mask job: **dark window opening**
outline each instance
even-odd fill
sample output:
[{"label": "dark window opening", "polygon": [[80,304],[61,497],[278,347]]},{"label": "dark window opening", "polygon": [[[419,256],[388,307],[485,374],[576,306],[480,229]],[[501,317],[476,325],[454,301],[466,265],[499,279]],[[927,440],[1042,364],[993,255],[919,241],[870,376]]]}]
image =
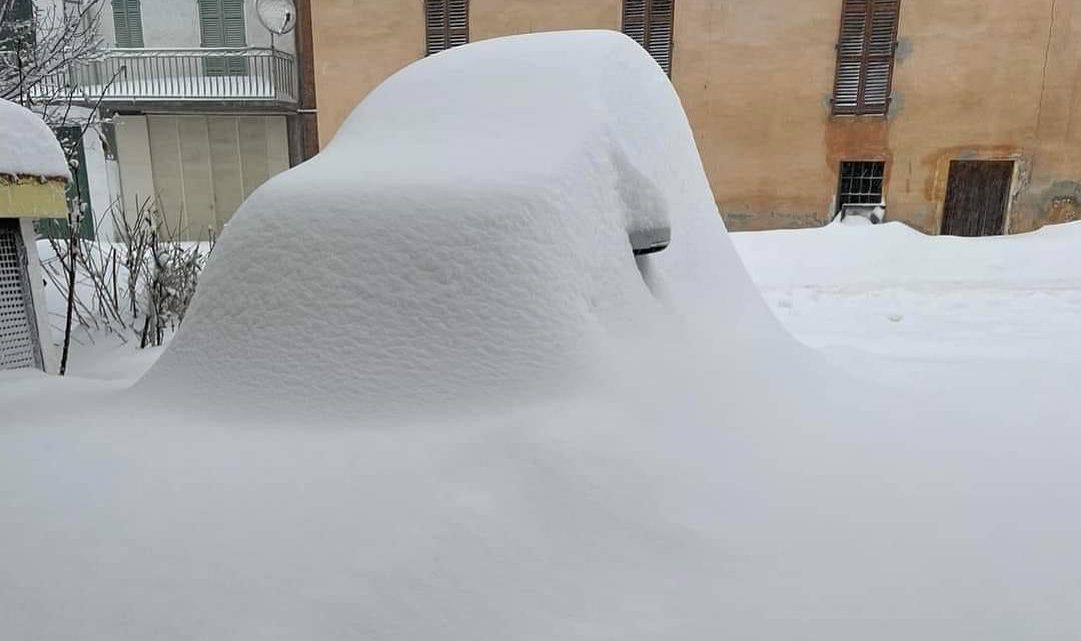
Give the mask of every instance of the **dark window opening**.
[{"label": "dark window opening", "polygon": [[33,48],[35,44],[34,7],[32,0],[15,0],[5,3],[5,0],[0,0],[0,53],[26,51]]},{"label": "dark window opening", "polygon": [[674,21],[674,0],[624,0],[622,26],[623,32],[644,47],[658,63],[667,74],[671,75]]},{"label": "dark window opening", "polygon": [[469,43],[469,9],[468,0],[425,0],[426,40],[426,55],[431,55],[450,48]]},{"label": "dark window opening", "polygon": [[838,195],[838,211],[842,210],[846,205],[884,205],[883,195],[885,163],[881,161],[842,161],[840,167],[840,181]]},{"label": "dark window opening", "polygon": [[885,115],[889,109],[896,49],[900,0],[844,0],[837,50],[837,63],[832,103],[834,115]]}]

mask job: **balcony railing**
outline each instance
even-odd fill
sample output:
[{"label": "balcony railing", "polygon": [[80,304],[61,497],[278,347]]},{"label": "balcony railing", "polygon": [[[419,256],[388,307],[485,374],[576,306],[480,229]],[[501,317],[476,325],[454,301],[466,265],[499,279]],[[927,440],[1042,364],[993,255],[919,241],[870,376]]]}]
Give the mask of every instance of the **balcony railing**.
[{"label": "balcony railing", "polygon": [[95,102],[100,98],[103,102],[206,101],[295,103],[297,99],[296,63],[293,56],[282,51],[259,48],[209,48],[205,49],[111,49],[95,60],[74,63],[66,73],[50,80],[51,87],[41,88],[54,94],[67,88],[86,101]]}]

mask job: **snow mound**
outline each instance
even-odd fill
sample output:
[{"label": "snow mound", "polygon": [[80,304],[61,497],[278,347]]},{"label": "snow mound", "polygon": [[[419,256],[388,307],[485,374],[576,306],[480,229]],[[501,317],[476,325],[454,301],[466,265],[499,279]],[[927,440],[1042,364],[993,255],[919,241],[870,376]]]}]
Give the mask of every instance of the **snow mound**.
[{"label": "snow mound", "polygon": [[[221,395],[262,406],[344,406],[363,414],[515,402],[582,388],[583,378],[606,378],[607,355],[631,344],[647,353],[649,334],[676,330],[662,319],[698,319],[744,346],[756,342],[735,328],[754,325],[757,336],[782,335],[742,267],[721,223],[685,114],[667,77],[640,46],[616,32],[584,31],[517,36],[476,43],[421,60],[388,79],[359,106],[320,156],[266,183],[241,207],[220,241],[183,328],[144,384],[186,385],[196,394]],[[663,253],[635,259],[628,238],[633,232],[671,226],[671,246]],[[704,295],[723,317],[723,327],[697,310]]]},{"label": "snow mound", "polygon": [[783,230],[763,234],[749,233],[735,234],[735,241],[759,287],[788,287],[811,286],[827,283],[834,287],[869,287],[939,285],[944,283],[1029,288],[1036,286],[1075,286],[1081,282],[1081,261],[1076,253],[1081,237],[1081,222],[1050,226],[1028,234],[974,238],[943,236],[927,236],[899,221],[871,226],[836,223],[817,229]]},{"label": "snow mound", "polygon": [[69,179],[70,175],[64,153],[54,134],[39,116],[19,105],[0,98],[0,175],[15,176],[34,176]]}]

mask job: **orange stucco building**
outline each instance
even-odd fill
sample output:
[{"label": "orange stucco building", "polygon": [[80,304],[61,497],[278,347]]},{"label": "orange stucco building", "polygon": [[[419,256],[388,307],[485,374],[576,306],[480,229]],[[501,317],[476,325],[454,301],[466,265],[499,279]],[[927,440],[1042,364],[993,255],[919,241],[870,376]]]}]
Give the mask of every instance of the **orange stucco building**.
[{"label": "orange stucco building", "polygon": [[[671,12],[669,36],[671,76],[688,114],[721,212],[732,230],[821,225],[830,219],[849,196],[842,172],[880,172],[872,198],[882,198],[888,220],[900,220],[928,233],[965,229],[965,216],[985,216],[976,233],[1020,232],[1081,217],[1081,113],[1081,0],[577,0],[311,0],[311,29],[320,140],[325,144],[357,103],[383,79],[431,51],[432,20],[443,12],[467,11],[468,41],[521,33],[584,28],[625,29],[630,11]],[[838,113],[839,52],[864,53],[867,92],[874,83],[876,45],[889,56],[889,99],[880,113]],[[972,207],[996,210],[973,214]]]}]

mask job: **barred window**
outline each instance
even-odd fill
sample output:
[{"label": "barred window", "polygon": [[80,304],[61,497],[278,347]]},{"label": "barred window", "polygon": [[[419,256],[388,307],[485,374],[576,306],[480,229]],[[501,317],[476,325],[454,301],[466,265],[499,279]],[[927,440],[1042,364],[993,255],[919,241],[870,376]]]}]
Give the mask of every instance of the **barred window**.
[{"label": "barred window", "polygon": [[469,9],[468,0],[425,0],[426,38],[426,54],[431,55],[447,49],[469,43]]},{"label": "barred window", "polygon": [[885,161],[842,161],[840,167],[840,181],[838,193],[838,210],[843,209],[845,205],[853,204],[878,205],[883,203],[883,193]]},{"label": "barred window", "polygon": [[667,74],[671,75],[674,21],[674,0],[624,0],[623,9],[623,32],[643,46],[653,57]]},{"label": "barred window", "polygon": [[889,108],[896,48],[900,0],[844,0],[839,38],[837,46],[837,64],[832,104],[834,114],[843,115],[886,114]]}]

